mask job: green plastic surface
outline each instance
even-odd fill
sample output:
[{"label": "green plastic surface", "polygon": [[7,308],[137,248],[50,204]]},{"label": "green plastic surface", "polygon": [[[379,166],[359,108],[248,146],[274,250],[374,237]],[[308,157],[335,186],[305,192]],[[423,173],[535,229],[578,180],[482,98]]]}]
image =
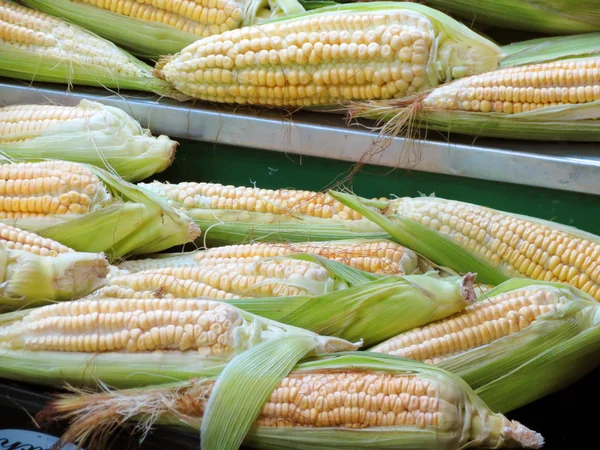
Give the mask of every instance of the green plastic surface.
[{"label": "green plastic surface", "polygon": [[[407,196],[429,195],[433,193],[440,197],[475,203],[505,211],[528,215],[576,227],[589,232],[600,235],[600,224],[597,212],[600,205],[600,196],[597,196],[468,178],[368,165],[353,177],[351,187],[356,194],[366,197]],[[262,188],[291,188],[313,190],[322,190],[332,186],[333,180],[344,178],[354,165],[347,162],[246,148],[232,147],[181,140],[174,165],[154,179],[173,183],[183,181],[200,181],[249,186],[255,185]]]}]

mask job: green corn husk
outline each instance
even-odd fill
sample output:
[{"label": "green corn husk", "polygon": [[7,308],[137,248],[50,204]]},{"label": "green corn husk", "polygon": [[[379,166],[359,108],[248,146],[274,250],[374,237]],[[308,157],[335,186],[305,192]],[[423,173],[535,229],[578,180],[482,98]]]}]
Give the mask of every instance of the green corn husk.
[{"label": "green corn husk", "polygon": [[[396,242],[408,247],[438,264],[460,273],[472,272],[476,273],[480,282],[493,285],[498,285],[511,278],[519,277],[527,278],[534,273],[527,273],[527,268],[515,267],[492,247],[489,255],[485,246],[471,248],[461,241],[455,225],[449,224],[449,229],[443,231],[436,229],[429,223],[425,225],[418,221],[418,215],[411,216],[411,214],[422,214],[422,218],[434,219],[428,214],[432,210],[440,211],[447,207],[452,207],[454,211],[465,208],[471,212],[475,221],[496,217],[498,224],[508,228],[518,220],[519,232],[521,227],[536,228],[535,233],[541,236],[555,236],[558,244],[564,241],[571,241],[571,245],[578,243],[600,245],[600,237],[572,227],[532,217],[501,211],[464,202],[443,199],[438,197],[402,198],[386,201],[372,201],[349,194],[337,192],[329,192],[332,197],[362,214],[388,232]],[[559,258],[563,255],[553,244],[552,249],[546,244],[542,245],[538,239],[534,242],[528,241],[536,251],[546,253],[547,259],[551,257]],[[600,292],[594,282],[585,284],[581,287],[600,302]],[[574,247],[571,255],[572,261],[587,257],[585,250]],[[553,273],[547,273],[552,281],[566,280]],[[586,265],[579,275],[589,277],[590,273]],[[494,233],[481,227],[489,238],[493,240]],[[547,262],[540,264],[548,270],[552,269]],[[569,278],[573,283],[577,283],[577,278]],[[493,258],[499,258],[498,262],[494,262]]]},{"label": "green corn husk", "polygon": [[[132,53],[142,58],[156,60],[165,55],[176,53],[204,36],[189,31],[184,31],[174,26],[155,21],[131,17],[81,1],[65,0],[19,0],[25,5],[52,15],[63,18],[79,25],[127,49]],[[305,11],[301,1],[293,0],[240,0],[235,2],[244,9],[243,21],[238,26],[249,25],[271,18]],[[196,2],[202,5],[206,6],[206,2]]]},{"label": "green corn husk", "polygon": [[[369,346],[399,333],[447,316],[461,310],[475,300],[477,294],[473,285],[475,277],[471,274],[462,277],[445,273],[430,272],[424,275],[388,276],[371,274],[319,256],[307,254],[296,254],[286,257],[257,259],[256,262],[267,260],[303,259],[319,264],[329,272],[328,280],[320,282],[289,277],[288,279],[270,278],[265,282],[291,285],[307,289],[312,295],[282,296],[226,299],[222,301],[255,314],[284,323],[316,332],[355,341],[362,340]],[[91,296],[110,297],[112,291],[101,289]],[[131,280],[122,286],[132,286]],[[184,285],[187,280],[183,279],[178,283]],[[111,279],[111,284],[121,286]],[[152,291],[144,291],[150,297]],[[151,269],[145,274],[152,274]]]},{"label": "green corn husk", "polygon": [[55,256],[42,256],[25,250],[9,249],[4,243],[0,242],[0,311],[11,309],[28,307],[61,301],[66,301],[84,296],[106,284],[106,277],[109,271],[109,265],[104,255],[95,253],[69,252],[59,254]]},{"label": "green corn husk", "polygon": [[[171,165],[178,143],[165,136],[153,137],[149,130],[142,128],[138,122],[123,110],[83,99],[76,108],[90,117],[72,118],[61,120],[59,116],[74,108],[57,106],[51,107],[58,120],[41,129],[0,134],[0,153],[8,159],[30,159],[34,158],[57,159],[90,164],[108,170],[112,171],[127,181],[140,181],[164,170]],[[15,105],[0,109],[0,129],[4,117],[11,121],[11,114],[24,113],[27,108],[38,108],[38,105]]]},{"label": "green corn husk", "polygon": [[[309,341],[311,346],[305,353],[313,350],[315,354],[357,349],[361,344],[356,344],[334,337],[320,336],[312,332],[257,316],[235,307],[211,300],[145,300],[141,301],[108,299],[82,300],[0,315],[0,376],[10,379],[60,387],[64,382],[74,386],[97,387],[98,382],[117,388],[133,387],[184,380],[199,376],[213,376],[219,374],[231,360],[256,346],[272,341],[276,345],[286,341],[292,346]],[[146,322],[142,323],[140,313],[144,311],[170,313],[172,318],[177,314],[186,315],[188,321],[196,320],[191,317],[193,311],[211,311],[231,318],[229,326],[230,336],[224,341],[219,341],[221,350],[215,352],[211,347],[216,343],[195,340],[185,349],[177,337],[175,347],[159,348],[155,350],[133,349],[93,351],[86,346],[86,351],[70,351],[63,345],[61,350],[45,350],[54,347],[49,344],[41,349],[37,349],[40,335],[53,336],[53,330],[65,323],[73,326],[70,335],[77,334],[77,320],[84,308],[111,312],[85,315],[86,320],[112,320],[110,314],[124,310],[125,318],[129,313],[133,321],[129,322],[128,329],[149,333],[153,329],[160,329],[160,317],[148,314]],[[86,328],[87,335],[96,336],[95,341],[106,334],[123,329],[107,324]],[[202,317],[203,312],[198,319],[198,326],[204,327],[203,322],[211,317]],[[119,306],[119,302],[136,302],[133,306]],[[192,333],[191,327],[196,325],[187,325],[183,333]],[[38,342],[31,342],[37,336]]]},{"label": "green corn husk", "polygon": [[600,53],[600,32],[565,36],[541,38],[514,43],[501,47],[505,56],[500,62],[500,68],[510,67],[531,64],[535,64],[565,59],[594,57]]},{"label": "green corn husk", "polygon": [[[283,368],[278,368],[277,373],[261,379],[262,373],[238,370],[216,377],[175,384],[93,394],[79,393],[65,395],[53,402],[44,413],[45,418],[70,419],[71,425],[61,439],[65,442],[76,442],[89,448],[103,448],[108,430],[113,431],[132,421],[136,424],[136,430],[146,434],[155,423],[194,433],[201,431],[202,449],[237,449],[242,442],[245,448],[280,449],[365,449],[369,448],[422,450],[429,449],[457,450],[461,448],[492,448],[515,447],[539,448],[543,443],[543,437],[516,422],[511,422],[500,414],[494,414],[463,380],[447,371],[417,362],[381,355],[362,353],[346,353],[341,355],[324,356],[297,364],[290,375],[295,377],[321,374],[399,376],[410,376],[427,383],[440,393],[436,395],[444,405],[439,426],[427,425],[421,428],[415,425],[367,426],[362,428],[297,426],[269,427],[260,424],[249,426],[262,412],[262,406],[285,375]],[[255,366],[268,365],[272,359],[286,350],[274,348],[264,352],[255,351]],[[248,397],[249,390],[243,390],[247,383],[257,388],[257,394]],[[232,429],[236,423],[243,423],[243,428],[234,430],[234,435],[219,431]],[[249,367],[250,361],[240,361],[239,368]],[[222,387],[225,383],[232,388],[228,396]],[[237,408],[230,407],[232,399],[236,402]],[[239,358],[249,359],[247,352]],[[211,392],[216,379],[215,393]],[[379,390],[374,383],[372,389]]]},{"label": "green corn husk", "polygon": [[391,212],[387,208],[393,208],[394,200],[388,201],[375,201],[361,198],[352,194],[330,191],[329,194],[337,200],[350,207],[372,221],[390,234],[394,240],[439,264],[461,273],[471,272],[476,273],[480,282],[494,285],[498,285],[514,276],[514,272],[502,267],[498,267],[465,249],[453,240],[443,234]]},{"label": "green corn husk", "polygon": [[283,211],[279,214],[240,210],[211,209],[203,204],[203,200],[188,204],[179,200],[177,196],[165,191],[169,184],[156,182],[149,183],[140,183],[139,186],[165,198],[174,207],[180,210],[200,227],[203,233],[198,242],[205,246],[216,246],[257,242],[290,242],[325,241],[361,238],[366,239],[386,239],[390,236],[367,220],[347,220],[316,217],[293,211]]},{"label": "green corn husk", "polygon": [[148,191],[126,182],[102,169],[85,164],[71,163],[83,166],[99,178],[104,187],[102,198],[98,198],[91,211],[84,214],[59,214],[40,217],[22,217],[1,219],[3,222],[57,241],[77,251],[100,253],[104,252],[113,259],[130,254],[142,254],[156,252],[193,241],[199,234],[199,228],[187,217],[169,206],[165,200]]},{"label": "green corn husk", "polygon": [[[503,413],[511,411],[561,389],[587,374],[600,364],[600,305],[591,297],[578,289],[562,284],[519,279],[512,279],[502,284],[481,297],[479,301],[494,303],[497,295],[512,292],[524,295],[545,295],[556,309],[541,315],[521,330],[466,351],[458,352],[436,363],[438,367],[451,371],[464,379],[493,410]],[[382,347],[374,351],[385,351]]]},{"label": "green corn husk", "polygon": [[[144,91],[181,100],[188,98],[173,89],[171,85],[153,75],[153,68],[119,48],[111,42],[93,34],[85,29],[62,20],[18,5],[9,0],[0,0],[0,9],[5,9],[19,14],[40,16],[44,23],[38,26],[33,19],[24,18],[6,28],[23,36],[27,33],[22,30],[17,31],[17,27],[33,27],[34,33],[30,32],[28,36],[36,36],[40,39],[44,39],[43,45],[27,41],[29,45],[7,40],[7,35],[0,39],[0,76],[19,79],[29,82],[33,81],[59,83],[69,85],[83,85],[104,87],[110,89],[119,89]],[[79,58],[77,52],[87,51],[95,55],[91,61]],[[94,59],[100,58],[111,62],[111,67],[100,66]],[[107,21],[108,26],[118,29],[113,22]]]},{"label": "green corn husk", "polygon": [[585,33],[600,30],[600,12],[597,0],[564,0],[560,1],[512,0],[499,1],[495,0],[481,0],[474,2],[467,0],[424,0],[425,3],[437,9],[451,13],[473,25],[485,24],[497,27],[558,35],[559,34]]}]

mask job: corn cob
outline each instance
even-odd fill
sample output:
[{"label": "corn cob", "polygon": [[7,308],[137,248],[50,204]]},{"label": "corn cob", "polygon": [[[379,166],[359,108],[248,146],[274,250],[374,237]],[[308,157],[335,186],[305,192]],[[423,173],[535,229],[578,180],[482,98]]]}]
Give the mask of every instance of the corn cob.
[{"label": "corn cob", "polygon": [[147,0],[118,0],[114,1],[88,0],[22,0],[23,3],[33,8],[68,20],[94,32],[107,39],[129,49],[132,53],[148,59],[157,59],[163,55],[176,53],[198,39],[234,29],[270,18],[304,11],[303,5],[296,0],[277,0],[268,2],[253,0],[219,0],[215,1],[199,0],[173,0],[169,1]]},{"label": "corn cob", "polygon": [[[1,374],[5,377],[48,384],[66,382],[84,385],[100,380],[110,385],[123,386],[135,386],[172,379],[186,379],[205,370],[217,370],[237,355],[262,342],[292,335],[308,336],[316,339],[318,352],[355,349],[357,346],[336,338],[321,337],[313,333],[256,316],[229,305],[209,300],[175,299],[141,299],[121,300],[100,298],[96,300],[81,300],[42,307],[15,314],[0,315],[0,346]],[[81,364],[91,358],[95,362],[82,375]],[[124,352],[127,356],[128,365],[121,364]],[[47,362],[55,368],[43,367]]]},{"label": "corn cob", "polygon": [[351,195],[332,193],[336,198],[348,205],[352,205],[391,234],[397,242],[410,247],[434,262],[460,272],[476,271],[481,282],[492,284],[498,284],[512,277],[522,277],[552,282],[570,283],[600,301],[600,239],[596,236],[574,228],[534,218],[504,212],[472,204],[433,197],[407,198],[378,202],[381,214],[366,209],[369,200],[359,200]]},{"label": "corn cob", "polygon": [[84,296],[106,284],[106,277],[109,271],[107,259],[102,254],[77,252],[53,240],[4,224],[0,223],[0,272],[2,276],[0,282],[0,309],[27,307],[52,302],[68,300]]},{"label": "corn cob", "polygon": [[[428,367],[417,362],[361,353],[342,355],[335,358],[323,358],[298,364],[265,398],[259,414],[244,441],[244,447],[301,449],[372,448],[375,441],[381,449],[456,449],[474,446],[481,448],[523,447],[540,448],[544,438],[517,422],[512,422],[500,414],[494,414],[462,380],[448,372]],[[67,419],[72,423],[61,440],[83,444],[92,449],[104,449],[105,437],[131,420],[138,421],[137,430],[147,430],[155,423],[178,426],[197,432],[212,415],[211,401],[216,388],[212,378],[171,385],[150,387],[142,389],[89,394],[84,393],[68,394],[53,402],[45,412],[45,417]],[[213,421],[215,428],[201,431],[215,431],[220,421]]]},{"label": "corn cob", "polygon": [[[62,161],[48,161],[36,163],[0,163],[0,221],[11,224],[60,242],[78,251],[107,252],[114,258],[130,253],[158,251],[191,241],[198,235],[197,226],[186,217],[169,207],[161,198],[137,188],[109,174],[101,169],[82,164]],[[91,240],[90,233],[95,237]]]},{"label": "corn cob", "polygon": [[178,54],[159,62],[157,73],[183,93],[195,98],[216,102],[273,106],[327,107],[360,100],[393,99],[428,90],[442,82],[495,69],[500,55],[500,48],[441,13],[418,4],[398,2],[373,2],[324,8],[257,26],[247,27],[202,39],[185,48]]},{"label": "corn cob", "polygon": [[396,134],[412,129],[412,125],[438,130],[474,135],[515,139],[596,141],[600,140],[600,124],[596,119],[600,118],[600,58],[593,57],[522,66],[511,67],[465,78],[437,88],[424,95],[396,102],[373,102],[356,105],[349,114],[353,117],[376,118],[387,122],[381,132]]},{"label": "corn cob", "polygon": [[523,30],[554,35],[574,33],[585,33],[600,30],[600,15],[597,8],[598,4],[594,0],[551,2],[541,2],[533,0],[518,1],[510,0],[483,0],[475,3],[467,0],[426,0],[425,3],[437,9],[453,14],[471,24],[476,25],[488,25],[497,26],[501,22],[502,28]]},{"label": "corn cob", "polygon": [[48,105],[16,105],[0,108],[0,151],[11,158],[22,159],[39,158],[64,160],[91,164],[105,169],[112,170],[127,181],[138,181],[165,170],[172,162],[177,144],[166,136],[153,137],[148,130],[143,129],[138,122],[122,110],[97,103],[83,100],[75,107]]},{"label": "corn cob", "polygon": [[[507,412],[564,387],[600,365],[600,358],[597,354],[600,347],[600,307],[592,298],[577,290],[564,285],[518,280],[513,280],[502,285],[462,311],[445,319],[403,333],[370,349],[370,351],[417,360],[450,370],[465,379],[495,411]],[[545,377],[527,376],[532,371],[552,375]]]},{"label": "corn cob", "polygon": [[175,92],[167,83],[154,77],[149,66],[105,40],[84,29],[43,13],[35,11],[6,0],[0,0],[0,75],[30,81],[52,82],[73,85],[81,84],[118,89],[131,89],[152,92],[181,99],[186,97]]},{"label": "corn cob", "polygon": [[174,254],[163,257],[126,261],[118,265],[120,269],[132,273],[157,269],[167,267],[203,267],[234,263],[248,263],[264,258],[290,255],[296,253],[310,253],[322,256],[335,261],[341,262],[351,267],[367,272],[379,274],[402,275],[417,273],[424,264],[414,252],[390,241],[376,241],[351,240],[316,243],[260,243],[219,247],[211,249],[183,254]]},{"label": "corn cob", "polygon": [[272,190],[255,188],[228,186],[212,183],[184,183],[174,184],[154,182],[138,184],[142,188],[165,198],[173,207],[178,208],[195,221],[204,232],[203,241],[212,244],[236,244],[256,241],[281,242],[329,241],[337,239],[351,239],[360,238],[379,239],[388,237],[386,233],[326,194],[309,191],[286,189]]},{"label": "corn cob", "polygon": [[98,291],[96,295],[102,296],[125,295],[132,295],[136,293],[158,291],[160,295],[169,294],[183,298],[204,297],[219,299],[227,299],[247,297],[285,297],[303,295],[321,295],[334,290],[346,288],[346,284],[335,280],[327,269],[316,263],[295,259],[286,259],[276,260],[265,258],[260,260],[243,263],[220,264],[212,266],[186,267],[165,267],[112,278],[106,288]]}]

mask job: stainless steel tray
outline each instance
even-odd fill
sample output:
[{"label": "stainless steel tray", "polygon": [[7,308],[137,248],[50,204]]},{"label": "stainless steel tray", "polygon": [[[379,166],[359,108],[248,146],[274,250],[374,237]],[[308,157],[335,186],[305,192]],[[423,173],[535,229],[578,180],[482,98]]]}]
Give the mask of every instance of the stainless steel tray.
[{"label": "stainless steel tray", "polygon": [[[347,126],[341,115],[301,112],[294,114],[291,121],[289,114],[280,111],[251,108],[232,108],[201,103],[180,103],[167,99],[159,99],[148,94],[116,95],[101,89],[78,87],[67,93],[62,86],[47,84],[30,85],[22,82],[0,78],[0,106],[21,103],[51,103],[74,105],[84,98],[123,108],[156,134],[166,134],[173,138],[186,139],[215,144],[238,146],[354,162],[358,162],[377,140],[378,135],[361,126]],[[385,150],[366,161],[371,164],[495,181],[600,195],[600,146],[592,143],[549,143],[452,137],[450,141],[437,133],[430,132],[425,142],[398,138],[393,139]]]}]

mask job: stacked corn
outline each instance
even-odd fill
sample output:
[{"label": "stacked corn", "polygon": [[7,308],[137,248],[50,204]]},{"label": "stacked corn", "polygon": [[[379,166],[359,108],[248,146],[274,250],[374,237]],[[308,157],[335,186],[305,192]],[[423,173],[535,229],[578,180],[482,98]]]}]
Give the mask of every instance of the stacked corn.
[{"label": "stacked corn", "polygon": [[165,136],[153,137],[148,130],[143,129],[138,122],[122,110],[93,102],[82,100],[79,105],[74,107],[50,105],[14,105],[0,108],[0,149],[7,157],[19,159],[33,159],[38,158],[57,159],[90,164],[113,171],[127,181],[138,181],[164,170],[172,163],[177,143]]},{"label": "stacked corn", "polygon": [[114,258],[133,253],[144,253],[162,250],[191,241],[198,235],[199,230],[191,220],[171,208],[161,199],[116,177],[101,169],[81,164],[62,161],[47,161],[34,163],[0,163],[0,221],[34,232],[80,251],[106,252]]},{"label": "stacked corn", "polygon": [[175,184],[154,182],[138,184],[139,186],[164,198],[174,207],[179,209],[193,220],[203,231],[203,241],[212,244],[236,244],[256,241],[277,242],[325,241],[360,238],[379,239],[389,237],[380,228],[325,193],[288,189],[275,190],[230,186],[213,183],[202,183],[186,182]]},{"label": "stacked corn", "polygon": [[374,101],[356,105],[350,112],[350,116],[376,118],[387,122],[383,131],[396,133],[405,131],[407,125],[419,125],[432,129],[481,136],[535,140],[556,140],[595,141],[599,140],[600,126],[596,119],[600,118],[600,58],[592,56],[578,59],[569,59],[539,64],[506,68],[465,78],[437,88],[422,96],[396,102],[384,101]]},{"label": "stacked corn", "polygon": [[158,67],[160,75],[186,95],[208,101],[283,107],[329,107],[354,101],[374,99],[393,99],[424,91],[450,80],[496,69],[501,52],[497,46],[441,13],[415,3],[375,2],[325,8],[256,26],[246,27],[202,39],[161,62]]},{"label": "stacked corn", "polygon": [[398,242],[418,252],[434,262],[460,272],[475,271],[483,283],[498,284],[512,277],[524,277],[542,281],[567,283],[584,291],[600,302],[600,238],[572,227],[521,215],[512,214],[477,205],[434,197],[402,198],[389,201],[372,201],[347,194],[331,192],[332,196],[378,224]]},{"label": "stacked corn", "polygon": [[136,55],[151,59],[157,59],[163,55],[175,53],[202,37],[207,37],[273,17],[303,12],[305,8],[296,0],[277,0],[268,2],[253,0],[179,0],[161,1],[139,0],[121,0],[108,2],[95,0],[20,0],[25,4],[33,8],[68,20],[94,32],[128,49]]},{"label": "stacked corn", "polygon": [[11,1],[0,0],[0,75],[30,81],[54,82],[71,85],[79,84],[97,86],[113,89],[129,89],[145,91],[183,99],[184,97],[174,91],[170,85],[153,76],[151,67],[115,46],[112,42],[107,41],[78,26],[74,25],[52,16],[20,6]]}]

